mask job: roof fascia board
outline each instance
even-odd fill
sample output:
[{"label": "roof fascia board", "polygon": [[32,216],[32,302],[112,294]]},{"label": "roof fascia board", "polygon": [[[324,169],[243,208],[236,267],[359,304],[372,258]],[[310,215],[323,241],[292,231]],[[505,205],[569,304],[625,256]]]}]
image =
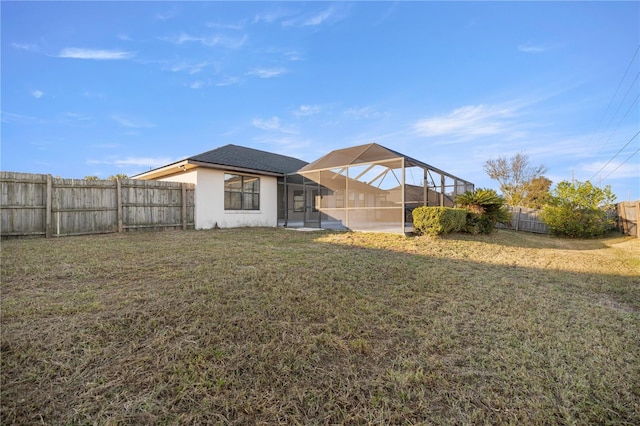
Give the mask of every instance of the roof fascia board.
[{"label": "roof fascia board", "polygon": [[280,173],[264,171],[241,167],[224,165],[220,164],[212,163],[190,160],[188,160],[188,164],[192,164],[200,167],[214,169],[229,171],[235,171],[257,175],[281,177],[285,174]]}]

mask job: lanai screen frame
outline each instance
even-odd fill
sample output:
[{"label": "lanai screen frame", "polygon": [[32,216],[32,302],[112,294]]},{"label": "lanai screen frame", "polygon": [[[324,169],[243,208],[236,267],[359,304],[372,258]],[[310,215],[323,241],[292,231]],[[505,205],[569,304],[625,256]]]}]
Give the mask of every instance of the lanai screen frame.
[{"label": "lanai screen frame", "polygon": [[[315,208],[332,220],[341,222],[345,228],[360,231],[372,231],[398,233],[404,234],[413,230],[411,210],[420,205],[452,206],[457,195],[474,189],[474,184],[466,180],[395,151],[373,143],[334,151],[301,169],[296,173],[307,179],[317,183],[322,189],[315,201]],[[406,181],[407,169],[417,168],[423,171],[421,185],[408,185]],[[422,197],[416,193],[422,188]]]}]

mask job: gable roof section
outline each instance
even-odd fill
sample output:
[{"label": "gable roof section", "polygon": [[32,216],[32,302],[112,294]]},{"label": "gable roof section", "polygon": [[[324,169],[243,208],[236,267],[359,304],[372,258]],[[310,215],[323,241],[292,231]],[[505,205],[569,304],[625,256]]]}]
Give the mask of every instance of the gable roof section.
[{"label": "gable roof section", "polygon": [[436,168],[421,161],[375,143],[368,144],[335,150],[329,153],[315,161],[306,165],[298,171],[301,174],[309,173],[313,171],[334,169],[364,163],[368,163],[403,158],[405,163],[405,167],[421,167],[425,169],[431,170],[437,173],[466,182],[465,180],[452,175],[440,169]]},{"label": "gable roof section", "polygon": [[221,166],[227,166],[265,172],[281,174],[286,174],[295,172],[306,165],[308,162],[291,157],[245,147],[230,144],[188,158],[187,160]]},{"label": "gable roof section", "polygon": [[280,176],[292,173],[305,166],[307,162],[296,158],[268,152],[231,144],[224,146],[142,173],[131,178],[138,179],[152,179],[175,174],[198,167],[210,168],[215,169],[260,174],[272,176]]}]

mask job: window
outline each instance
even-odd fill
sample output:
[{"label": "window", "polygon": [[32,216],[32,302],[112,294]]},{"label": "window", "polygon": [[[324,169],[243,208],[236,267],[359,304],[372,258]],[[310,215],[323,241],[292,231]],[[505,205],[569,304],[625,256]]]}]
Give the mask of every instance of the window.
[{"label": "window", "polygon": [[224,210],[260,210],[260,181],[258,177],[230,174],[224,174]]},{"label": "window", "polygon": [[304,192],[301,190],[294,190],[293,193],[293,208],[294,212],[303,212],[304,210]]}]

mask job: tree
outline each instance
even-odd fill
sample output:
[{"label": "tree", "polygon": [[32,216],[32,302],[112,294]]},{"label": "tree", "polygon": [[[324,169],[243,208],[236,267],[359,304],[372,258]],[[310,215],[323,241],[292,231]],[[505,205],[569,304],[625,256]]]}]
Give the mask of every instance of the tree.
[{"label": "tree", "polygon": [[85,176],[85,178],[83,179],[90,181],[95,181],[99,180],[99,177],[94,175],[90,176]]},{"label": "tree", "polygon": [[566,181],[561,181],[552,192],[552,197],[550,203],[544,207],[540,216],[554,234],[572,237],[591,237],[601,235],[613,228],[614,222],[612,211],[616,197],[612,192],[610,186],[600,188],[592,185],[590,181],[573,183]]},{"label": "tree", "polygon": [[117,174],[109,177],[108,180],[126,179],[129,177],[125,174]]},{"label": "tree", "polygon": [[532,179],[531,181],[524,183],[524,197],[520,206],[536,209],[541,209],[550,201],[551,197],[550,189],[552,182],[551,180],[543,176]]},{"label": "tree", "polygon": [[467,232],[475,234],[488,234],[493,231],[497,223],[509,223],[511,219],[511,214],[505,204],[505,200],[492,189],[484,189],[480,188],[473,191],[467,191],[456,198],[456,206],[464,208],[468,211],[467,222]]},{"label": "tree", "polygon": [[491,178],[497,180],[500,185],[500,188],[508,205],[515,206],[522,205],[527,195],[527,184],[540,177],[548,170],[546,166],[542,165],[536,166],[531,165],[527,154],[523,153],[518,153],[511,158],[501,157],[495,160],[491,159],[484,164],[484,169]]}]

